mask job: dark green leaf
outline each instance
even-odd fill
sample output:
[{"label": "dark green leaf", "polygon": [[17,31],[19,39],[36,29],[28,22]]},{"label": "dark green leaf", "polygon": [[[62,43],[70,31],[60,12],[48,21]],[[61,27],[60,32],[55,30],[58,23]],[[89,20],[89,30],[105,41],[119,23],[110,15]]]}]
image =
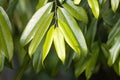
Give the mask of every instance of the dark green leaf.
[{"label": "dark green leaf", "polygon": [[0,50],[0,73],[2,71],[4,66],[4,62],[5,58],[4,57],[4,52],[3,54]]}]

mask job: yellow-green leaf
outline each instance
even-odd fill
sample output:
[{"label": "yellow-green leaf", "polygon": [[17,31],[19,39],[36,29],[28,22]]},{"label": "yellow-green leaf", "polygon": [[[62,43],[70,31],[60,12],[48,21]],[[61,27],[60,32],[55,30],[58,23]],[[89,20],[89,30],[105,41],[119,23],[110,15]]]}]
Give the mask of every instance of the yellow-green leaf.
[{"label": "yellow-green leaf", "polygon": [[74,0],[74,4],[78,5],[79,3],[80,5],[81,0]]},{"label": "yellow-green leaf", "polygon": [[99,8],[98,0],[88,0],[89,7],[91,8],[92,12],[96,19],[98,19],[100,11]]},{"label": "yellow-green leaf", "polygon": [[61,61],[64,63],[66,55],[65,54],[65,46],[64,37],[61,31],[57,26],[54,31],[54,43],[57,54]]},{"label": "yellow-green leaf", "polygon": [[52,8],[52,4],[54,3],[49,2],[51,3],[48,3],[37,11],[36,11],[28,23],[22,34],[21,38],[20,39],[21,44],[24,46],[29,42],[31,41],[31,40],[34,36],[36,31],[38,30],[39,26],[39,22],[41,22],[41,20],[43,17],[44,16],[49,14]]},{"label": "yellow-green leaf", "polygon": [[113,11],[114,11],[115,13],[118,8],[119,4],[119,0],[111,0],[111,6]]},{"label": "yellow-green leaf", "polygon": [[58,20],[58,25],[60,29],[64,36],[65,40],[70,46],[73,50],[79,54],[80,54],[80,47],[78,42],[75,37],[73,33],[67,24],[60,20]]},{"label": "yellow-green leaf", "polygon": [[39,0],[38,5],[37,3],[36,9],[38,9],[45,5],[48,1],[49,0]]},{"label": "yellow-green leaf", "polygon": [[52,26],[51,27],[47,33],[45,41],[43,47],[42,60],[42,64],[48,54],[49,51],[51,47],[53,39],[54,29],[54,25]]},{"label": "yellow-green leaf", "polygon": [[53,13],[51,13],[47,15],[43,18],[41,19],[44,19],[40,22],[39,23],[39,27],[35,34],[35,35],[31,43],[30,42],[29,50],[29,54],[31,58],[32,56],[36,50],[38,46],[45,34],[48,29],[53,17]]},{"label": "yellow-green leaf", "polygon": [[4,63],[5,57],[4,59],[4,55],[1,51],[0,49],[0,73],[3,69]]},{"label": "yellow-green leaf", "polygon": [[6,13],[2,7],[0,7],[0,52],[1,50],[3,54],[4,52],[5,57],[7,57],[10,61],[12,59],[13,55],[13,42],[11,32],[11,25],[8,17]]}]

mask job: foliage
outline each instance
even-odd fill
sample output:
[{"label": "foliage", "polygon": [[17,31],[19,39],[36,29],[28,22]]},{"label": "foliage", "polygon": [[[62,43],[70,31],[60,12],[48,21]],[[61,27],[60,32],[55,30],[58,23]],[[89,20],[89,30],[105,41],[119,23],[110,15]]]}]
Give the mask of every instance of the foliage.
[{"label": "foliage", "polygon": [[[119,6],[120,0],[29,0],[2,0],[0,2],[1,7],[0,8],[0,71],[2,71],[5,63],[9,62],[9,66],[11,61],[17,51],[17,53],[21,67],[16,77],[16,80],[20,80],[23,74],[25,69],[32,65],[32,67],[36,73],[46,70],[52,75],[56,75],[58,70],[61,65],[65,66],[66,69],[68,69],[73,66],[74,68],[75,75],[77,79],[84,71],[87,79],[91,79],[90,78],[94,72],[95,73],[99,69],[101,65],[106,66],[112,67],[116,73],[120,76],[120,60],[119,56],[120,50],[120,4]],[[7,6],[3,4],[9,4]],[[37,1],[39,3],[36,5]]]}]

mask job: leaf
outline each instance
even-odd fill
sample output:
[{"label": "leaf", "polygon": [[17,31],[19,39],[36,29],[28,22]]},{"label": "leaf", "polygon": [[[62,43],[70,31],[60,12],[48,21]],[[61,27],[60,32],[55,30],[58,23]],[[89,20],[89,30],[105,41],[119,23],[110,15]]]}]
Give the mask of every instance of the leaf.
[{"label": "leaf", "polygon": [[94,43],[92,47],[92,51],[90,59],[88,60],[85,72],[85,74],[88,80],[90,78],[93,72],[97,62],[99,52],[99,48],[97,43]]},{"label": "leaf", "polygon": [[91,47],[92,44],[95,38],[96,33],[97,29],[97,21],[94,17],[91,22],[86,35],[86,39],[89,47]]},{"label": "leaf", "polygon": [[4,57],[4,52],[3,54],[1,50],[0,52],[0,73],[2,71],[4,66],[4,62],[5,58]]},{"label": "leaf", "polygon": [[109,50],[110,54],[108,61],[108,65],[111,66],[113,65],[111,64],[114,64],[119,54],[120,48],[120,34],[117,38],[116,36],[115,43]]},{"label": "leaf", "polygon": [[41,42],[37,48],[33,56],[33,67],[35,70],[37,74],[42,68],[42,51],[43,53],[42,49],[44,42],[44,37]]},{"label": "leaf", "polygon": [[78,5],[79,3],[80,5],[81,0],[74,0],[74,4]]},{"label": "leaf", "polygon": [[120,18],[116,23],[111,31],[108,36],[108,40],[107,43],[108,45],[112,44],[116,36],[120,34]]},{"label": "leaf", "polygon": [[88,0],[89,7],[92,9],[93,15],[94,15],[96,19],[98,19],[100,11],[99,12],[99,7],[98,0]]},{"label": "leaf", "polygon": [[63,21],[68,24],[74,35],[78,42],[81,49],[82,53],[86,55],[88,50],[87,47],[85,39],[82,32],[74,18],[66,11],[64,11],[66,10],[62,8],[58,8],[58,19]]},{"label": "leaf", "polygon": [[47,15],[43,18],[41,19],[44,19],[40,22],[39,23],[39,27],[35,34],[35,35],[31,43],[30,42],[29,51],[29,56],[32,57],[32,56],[36,50],[38,46],[45,34],[48,29],[53,17],[53,13],[51,13]]},{"label": "leaf", "polygon": [[51,27],[47,33],[45,41],[43,47],[42,60],[42,64],[48,54],[49,51],[51,47],[53,39],[54,29],[54,25],[52,26]]},{"label": "leaf", "polygon": [[39,0],[37,5],[36,8],[37,9],[38,9],[45,5],[48,1],[49,0]]},{"label": "leaf", "polygon": [[0,52],[1,50],[3,54],[4,52],[4,54],[9,60],[10,61],[12,59],[13,55],[13,42],[11,33],[12,29],[11,31],[11,25],[8,17],[6,13],[3,9],[4,8],[0,7],[0,45],[1,47]]},{"label": "leaf", "polygon": [[62,62],[63,64],[65,60],[65,46],[64,37],[61,31],[57,26],[54,31],[54,43],[57,54],[59,58]]},{"label": "leaf", "polygon": [[62,21],[58,20],[58,25],[60,29],[64,36],[65,40],[70,46],[73,50],[79,54],[80,54],[80,49],[79,44],[75,37],[73,33],[67,24],[66,24]]},{"label": "leaf", "polygon": [[111,6],[113,11],[114,11],[115,13],[118,8],[119,4],[119,0],[111,0]]},{"label": "leaf", "polygon": [[85,12],[84,8],[77,6],[74,5],[72,1],[70,1],[68,2],[63,4],[63,6],[65,9],[66,10],[74,17],[78,20],[81,21],[85,22],[83,23],[88,23],[88,17],[86,11]]},{"label": "leaf", "polygon": [[24,46],[29,42],[31,41],[31,40],[34,36],[36,31],[38,30],[39,26],[38,22],[41,22],[41,20],[43,17],[44,16],[49,14],[52,8],[52,4],[54,3],[50,2],[52,3],[48,3],[37,11],[36,11],[28,23],[22,34],[21,38],[20,39],[21,44]]}]

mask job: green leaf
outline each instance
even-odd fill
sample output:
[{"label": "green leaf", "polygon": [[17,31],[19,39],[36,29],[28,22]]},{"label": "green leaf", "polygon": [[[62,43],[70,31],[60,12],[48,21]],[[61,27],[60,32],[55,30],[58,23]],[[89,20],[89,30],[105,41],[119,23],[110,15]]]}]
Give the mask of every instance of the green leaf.
[{"label": "green leaf", "polygon": [[111,31],[108,36],[108,39],[107,44],[109,45],[113,44],[115,37],[120,34],[120,18],[116,23]]},{"label": "green leaf", "polygon": [[43,53],[42,49],[44,42],[44,37],[41,42],[37,48],[33,56],[33,67],[37,74],[42,68],[42,51]]},{"label": "green leaf", "polygon": [[93,72],[97,62],[99,52],[99,48],[97,43],[94,43],[92,47],[92,51],[91,56],[87,63],[86,67],[85,74],[88,80],[90,78]]},{"label": "green leaf", "polygon": [[37,5],[36,8],[37,9],[38,9],[45,5],[48,1],[49,0],[39,0]]},{"label": "green leaf", "polygon": [[81,49],[82,53],[86,55],[88,51],[85,39],[82,32],[74,18],[64,9],[62,8],[58,8],[58,19],[63,21],[67,24],[68,24],[73,33],[77,40]]},{"label": "green leaf", "polygon": [[10,61],[12,59],[13,55],[13,42],[11,32],[11,25],[8,17],[6,13],[3,9],[4,8],[0,7],[0,47],[1,45],[0,49],[1,47],[0,51],[3,53],[4,53],[4,54]]},{"label": "green leaf", "polygon": [[95,16],[96,19],[98,19],[100,11],[99,12],[99,7],[98,0],[88,0],[89,7],[90,7],[92,11],[94,16]]},{"label": "green leaf", "polygon": [[54,29],[54,25],[52,26],[51,27],[47,33],[45,41],[43,47],[42,60],[42,64],[48,54],[49,51],[51,47],[53,39]]},{"label": "green leaf", "polygon": [[65,46],[64,37],[60,29],[58,28],[60,27],[56,27],[54,31],[54,43],[57,54],[61,61],[64,63],[66,55],[65,54]]},{"label": "green leaf", "polygon": [[81,0],[74,0],[74,4],[78,5],[79,3],[80,5]]},{"label": "green leaf", "polygon": [[83,23],[88,23],[88,17],[86,11],[85,12],[84,8],[77,6],[74,5],[72,1],[70,1],[68,2],[63,4],[63,7],[74,17],[78,20],[81,21],[85,22]]},{"label": "green leaf", "polygon": [[[29,54],[31,58],[32,56],[36,50],[38,46],[45,34],[48,29],[53,17],[53,13],[51,13],[47,15],[43,18],[41,19],[44,19],[40,22],[39,23],[39,27],[35,34],[35,35],[31,43],[30,42],[29,50]],[[43,25],[43,23],[44,23],[44,24]]]},{"label": "green leaf", "polygon": [[41,20],[44,16],[49,14],[52,8],[52,4],[54,3],[50,2],[52,3],[48,3],[37,11],[36,11],[28,23],[22,34],[21,38],[20,39],[21,44],[24,46],[29,42],[31,41],[31,40],[34,36],[36,31],[38,30],[39,26],[39,22],[41,22]]},{"label": "green leaf", "polygon": [[95,38],[97,27],[97,20],[94,18],[93,18],[88,29],[87,33],[86,34],[86,38],[88,46],[91,47],[92,44]]},{"label": "green leaf", "polygon": [[0,50],[0,73],[2,71],[4,66],[4,62],[5,58],[4,57],[4,52],[3,54]]},{"label": "green leaf", "polygon": [[119,0],[111,0],[111,6],[113,11],[114,11],[115,13],[118,8],[119,4]]},{"label": "green leaf", "polygon": [[115,63],[116,60],[119,54],[120,48],[120,34],[119,36],[115,38],[115,44],[109,49],[110,55],[108,61],[108,65],[110,66]]},{"label": "green leaf", "polygon": [[80,49],[79,44],[75,37],[73,33],[67,24],[66,24],[62,21],[58,20],[58,25],[60,29],[64,36],[65,40],[73,50],[79,54],[80,54]]}]

